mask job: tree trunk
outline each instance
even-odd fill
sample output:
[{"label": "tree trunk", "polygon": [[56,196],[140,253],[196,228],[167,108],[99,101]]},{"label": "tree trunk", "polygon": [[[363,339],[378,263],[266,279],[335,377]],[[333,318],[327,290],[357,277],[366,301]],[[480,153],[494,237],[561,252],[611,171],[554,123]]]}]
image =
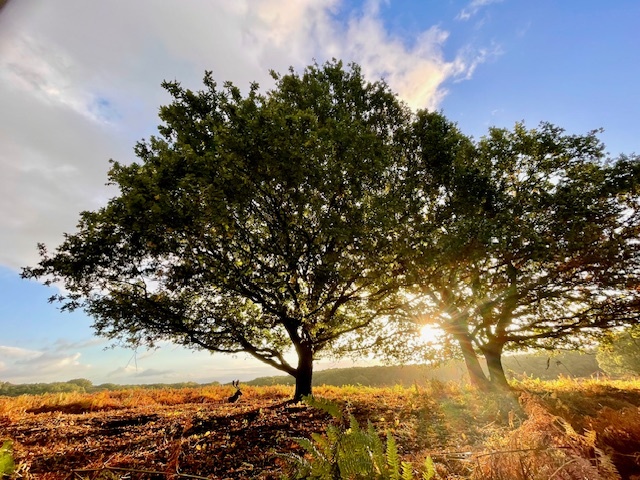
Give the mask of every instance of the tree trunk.
[{"label": "tree trunk", "polygon": [[294,376],[296,380],[294,397],[292,401],[297,402],[301,401],[303,396],[307,396],[312,394],[313,355],[313,352],[308,348],[301,347],[297,348],[298,358],[298,365]]},{"label": "tree trunk", "polygon": [[491,342],[481,349],[485,358],[489,372],[491,385],[495,388],[503,390],[508,390],[510,389],[504,370],[502,363],[502,353],[504,344],[496,342]]},{"label": "tree trunk", "polygon": [[487,390],[490,386],[489,380],[483,371],[472,343],[467,334],[456,334],[455,337],[461,349],[470,380],[471,384],[483,390]]}]

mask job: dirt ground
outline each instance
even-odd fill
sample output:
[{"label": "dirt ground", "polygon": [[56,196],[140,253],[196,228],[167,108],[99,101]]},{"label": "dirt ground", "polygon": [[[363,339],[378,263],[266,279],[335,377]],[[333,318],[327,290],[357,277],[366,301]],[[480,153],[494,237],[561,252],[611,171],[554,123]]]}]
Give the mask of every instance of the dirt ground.
[{"label": "dirt ground", "polygon": [[252,402],[229,405],[205,403],[174,406],[148,406],[95,412],[87,411],[43,411],[24,416],[21,421],[3,425],[4,435],[14,439],[14,452],[17,463],[23,462],[29,473],[40,478],[67,478],[75,472],[82,478],[109,478],[104,470],[109,467],[114,474],[129,472],[128,478],[165,478],[177,473],[208,478],[260,478],[265,479],[280,478],[282,462],[278,457],[278,452],[290,451],[294,447],[291,437],[308,436],[311,431],[322,431],[329,417],[304,406],[287,405],[282,402]]},{"label": "dirt ground", "polygon": [[[12,440],[16,467],[15,478],[62,479],[161,479],[174,478],[243,479],[280,479],[287,464],[281,454],[302,451],[294,439],[325,431],[326,424],[337,421],[320,410],[301,404],[288,404],[286,392],[266,395],[257,387],[235,403],[225,403],[226,393],[201,395],[197,392],[171,404],[139,399],[132,404],[98,401],[94,397],[68,402],[35,401],[20,412],[0,408],[0,440]],[[551,478],[527,473],[545,468],[557,478],[573,479],[571,471],[582,463],[583,479],[640,478],[640,391],[608,388],[546,388],[522,390],[511,396],[489,395],[457,387],[433,386],[423,389],[379,389],[354,387],[318,389],[316,393],[339,403],[349,413],[353,413],[363,426],[370,421],[382,433],[391,432],[396,439],[402,459],[418,465],[429,455],[435,461],[438,478]]]}]

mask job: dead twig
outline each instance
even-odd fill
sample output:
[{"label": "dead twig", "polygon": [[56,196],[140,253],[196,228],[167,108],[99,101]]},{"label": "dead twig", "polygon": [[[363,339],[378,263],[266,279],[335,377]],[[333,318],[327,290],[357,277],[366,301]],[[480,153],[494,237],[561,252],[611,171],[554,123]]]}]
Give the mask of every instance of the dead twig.
[{"label": "dead twig", "polygon": [[472,451],[456,452],[448,452],[444,451],[438,452],[428,452],[428,455],[432,457],[460,457],[459,460],[466,460],[468,459],[463,457],[469,457],[478,458],[488,456],[504,454],[516,453],[539,452],[553,450],[569,449],[572,447],[564,446],[560,446],[556,447],[541,447],[505,450],[499,450],[488,452],[480,453]]}]

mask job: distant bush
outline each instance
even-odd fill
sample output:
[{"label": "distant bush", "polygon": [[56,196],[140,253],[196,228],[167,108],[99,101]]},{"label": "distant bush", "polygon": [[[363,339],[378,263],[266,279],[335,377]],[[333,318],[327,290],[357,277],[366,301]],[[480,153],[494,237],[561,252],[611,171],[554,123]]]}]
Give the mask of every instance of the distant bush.
[{"label": "distant bush", "polygon": [[73,379],[65,382],[69,384],[73,384],[77,385],[82,388],[87,392],[88,392],[92,389],[93,385],[93,384],[90,380],[82,378],[77,378],[79,379]]},{"label": "distant bush", "polygon": [[7,396],[32,395],[41,395],[47,393],[58,393],[85,392],[85,388],[75,383],[64,382],[44,383],[22,384],[15,385],[7,382],[0,382],[0,395]]},{"label": "distant bush", "polygon": [[608,374],[614,376],[622,376],[629,375],[636,376],[640,375],[640,326],[635,326],[624,331],[613,334],[603,341],[599,347],[597,353],[597,360],[600,367]]},{"label": "distant bush", "polygon": [[107,383],[98,385],[94,385],[90,380],[79,378],[64,382],[21,384],[12,384],[8,382],[0,382],[0,396],[6,396],[13,397],[23,395],[40,395],[48,393],[92,393],[104,391],[135,390],[135,389],[148,390],[171,389],[182,389],[221,385],[219,382],[213,382],[206,384],[200,384],[193,382],[183,382],[171,384],[122,385],[111,383]]},{"label": "distant bush", "polygon": [[[378,387],[401,385],[407,387],[416,383],[421,384],[431,380],[459,382],[468,379],[463,361],[454,360],[438,365],[409,365],[358,367],[321,370],[314,373],[313,386],[328,385],[336,386],[355,385]],[[573,351],[567,352],[562,352],[509,355],[503,357],[503,364],[508,377],[513,378],[531,377],[547,380],[563,377],[586,378],[600,372],[594,351],[583,353]],[[294,385],[294,379],[290,376],[259,377],[243,383],[256,386],[281,385]]]}]

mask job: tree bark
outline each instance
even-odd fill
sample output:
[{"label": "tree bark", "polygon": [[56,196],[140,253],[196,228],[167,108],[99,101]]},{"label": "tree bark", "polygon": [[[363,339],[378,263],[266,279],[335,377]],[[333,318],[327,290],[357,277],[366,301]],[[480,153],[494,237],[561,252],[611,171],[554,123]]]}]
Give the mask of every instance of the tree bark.
[{"label": "tree bark", "polygon": [[483,371],[472,343],[467,334],[456,334],[455,337],[461,349],[470,380],[471,384],[483,390],[487,390],[490,386],[489,380]]},{"label": "tree bark", "polygon": [[481,349],[486,361],[489,372],[489,376],[492,387],[503,390],[509,390],[510,388],[504,370],[502,362],[502,353],[504,345],[503,343],[495,342],[491,342],[483,347]]},{"label": "tree bark", "polygon": [[298,365],[294,376],[296,380],[293,402],[298,402],[302,400],[302,397],[307,396],[312,394],[313,357],[312,349],[301,346],[297,348],[298,358]]}]

